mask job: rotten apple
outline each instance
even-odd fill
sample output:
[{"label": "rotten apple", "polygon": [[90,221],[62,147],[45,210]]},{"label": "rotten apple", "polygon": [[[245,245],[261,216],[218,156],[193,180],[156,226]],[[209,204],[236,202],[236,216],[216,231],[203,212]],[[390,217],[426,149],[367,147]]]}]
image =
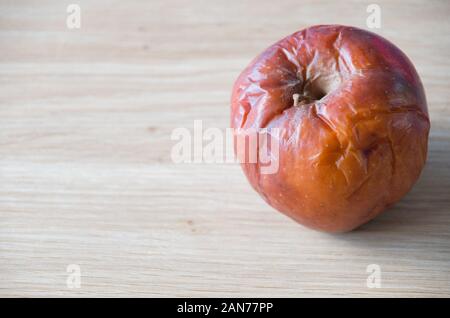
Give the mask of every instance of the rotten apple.
[{"label": "rotten apple", "polygon": [[231,106],[231,126],[238,131],[279,128],[277,159],[280,165],[276,172],[263,175],[260,162],[242,162],[241,166],[253,188],[272,206],[305,226],[328,232],[343,232],[351,230],[365,223],[402,198],[411,188],[418,178],[426,161],[428,137],[430,124],[424,90],[420,79],[412,63],[400,49],[382,37],[370,32],[352,27],[333,25],[322,25],[311,27],[290,35],[271,46],[254,59],[238,78],[233,88]]}]

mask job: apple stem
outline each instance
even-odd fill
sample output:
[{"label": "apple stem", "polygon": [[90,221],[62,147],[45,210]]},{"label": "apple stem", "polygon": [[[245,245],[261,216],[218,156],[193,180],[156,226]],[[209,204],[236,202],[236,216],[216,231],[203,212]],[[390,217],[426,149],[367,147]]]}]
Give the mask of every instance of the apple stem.
[{"label": "apple stem", "polygon": [[299,106],[299,102],[300,94],[293,94],[294,106],[295,107]]}]

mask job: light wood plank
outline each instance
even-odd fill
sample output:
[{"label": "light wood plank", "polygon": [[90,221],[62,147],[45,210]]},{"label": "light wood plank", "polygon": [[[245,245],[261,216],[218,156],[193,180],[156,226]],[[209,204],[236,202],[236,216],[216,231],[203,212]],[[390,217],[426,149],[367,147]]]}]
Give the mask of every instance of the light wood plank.
[{"label": "light wood plank", "polygon": [[[416,65],[426,88],[432,122],[428,163],[418,184],[397,206],[357,231],[343,235],[328,235],[303,228],[267,206],[249,186],[238,166],[227,164],[175,165],[170,160],[171,131],[177,127],[192,128],[194,119],[202,119],[205,126],[225,129],[229,122],[229,97],[233,81],[250,59],[279,38],[310,25],[337,23],[365,27],[367,1],[180,1],[78,1],[82,10],[81,30],[68,30],[65,24],[67,3],[59,1],[10,1],[0,2],[0,196],[0,296],[7,296],[339,296],[450,296],[450,89],[450,18],[450,3],[446,1],[376,1],[382,7],[382,28],[376,31],[401,47]],[[382,271],[382,289],[369,289],[366,285],[368,264],[379,264]],[[81,289],[68,289],[66,267],[70,264],[81,265]]]}]

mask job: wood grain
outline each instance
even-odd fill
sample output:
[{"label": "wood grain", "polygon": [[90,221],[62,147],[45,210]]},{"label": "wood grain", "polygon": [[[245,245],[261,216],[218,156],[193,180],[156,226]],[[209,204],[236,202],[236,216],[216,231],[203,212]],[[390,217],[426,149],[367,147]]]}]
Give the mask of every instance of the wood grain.
[{"label": "wood grain", "polygon": [[[420,181],[400,203],[361,229],[345,235],[328,235],[303,228],[267,206],[249,186],[238,166],[230,164],[173,164],[170,157],[172,130],[178,126],[192,129],[194,120],[201,119],[207,127],[227,128],[229,120],[229,96],[234,79],[254,56],[281,37],[312,24],[337,23],[365,28],[367,1],[206,1],[78,1],[82,11],[82,29],[66,29],[67,1],[0,1],[0,242],[0,296],[30,296],[286,296],[389,296],[450,296],[450,61],[450,1],[377,1],[382,10],[382,28],[375,31],[397,44],[414,62],[426,88],[432,124],[428,162]],[[366,285],[368,264],[378,264],[382,271],[382,288],[369,289]],[[68,264],[79,264],[82,274],[80,289],[69,289],[66,285]]]}]

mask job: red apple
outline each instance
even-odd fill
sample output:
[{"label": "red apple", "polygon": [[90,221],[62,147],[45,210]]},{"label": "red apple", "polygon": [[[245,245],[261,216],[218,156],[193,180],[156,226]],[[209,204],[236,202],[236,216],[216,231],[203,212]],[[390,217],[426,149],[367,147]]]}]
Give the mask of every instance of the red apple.
[{"label": "red apple", "polygon": [[311,27],[290,35],[271,46],[253,60],[241,74],[234,85],[231,104],[231,124],[233,128],[245,130],[279,128],[281,132],[278,139],[279,149],[278,155],[279,167],[275,173],[262,174],[260,162],[243,162],[241,166],[254,189],[272,206],[300,223],[312,228],[328,232],[342,232],[349,231],[365,223],[402,198],[411,188],[418,178],[426,161],[428,137],[430,124],[424,90],[420,79],[414,67],[404,53],[389,41],[373,33],[352,27],[333,25],[321,25]]}]

